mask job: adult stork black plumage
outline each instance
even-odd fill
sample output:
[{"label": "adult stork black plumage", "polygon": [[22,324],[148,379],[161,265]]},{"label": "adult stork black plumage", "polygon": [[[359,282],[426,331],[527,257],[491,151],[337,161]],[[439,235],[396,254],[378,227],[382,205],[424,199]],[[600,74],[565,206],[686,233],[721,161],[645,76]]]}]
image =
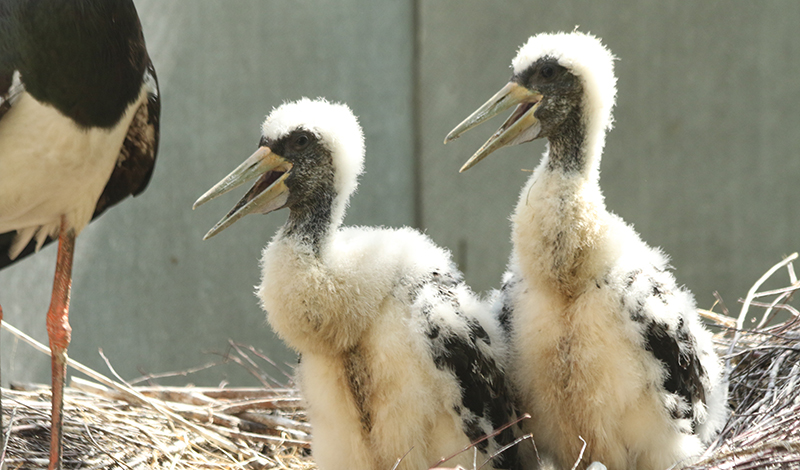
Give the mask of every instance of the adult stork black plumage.
[{"label": "adult stork black plumage", "polygon": [[[260,177],[238,204],[205,237],[213,236],[245,214],[289,208],[288,220],[262,252],[262,282],[257,292],[273,329],[293,348],[303,355],[298,374],[314,433],[313,450],[320,469],[388,470],[403,456],[399,469],[425,469],[514,418],[502,368],[505,346],[498,322],[491,315],[490,310],[463,282],[448,253],[416,230],[361,227],[340,227],[346,207],[363,167],[363,135],[356,119],[347,106],[305,99],[280,106],[266,118],[258,151],[197,201],[195,207],[250,179]],[[514,438],[510,428],[476,446],[484,459]],[[516,449],[512,448],[491,460],[494,468],[516,468]],[[473,456],[469,451],[448,464],[471,468]]]},{"label": "adult stork black plumage", "polygon": [[144,190],[152,174],[158,145],[160,105],[156,75],[146,49],[139,19],[132,0],[4,0],[0,5],[0,177],[0,268],[6,267],[58,237],[59,243],[52,298],[47,317],[47,326],[52,356],[53,403],[50,469],[61,466],[61,421],[67,349],[70,338],[68,315],[72,262],[75,238],[90,221],[121,200]]},{"label": "adult stork black plumage", "polygon": [[449,134],[445,142],[512,106],[517,106],[499,130],[462,166],[462,172],[501,147],[547,137],[548,150],[523,189],[512,218],[513,250],[501,293],[503,304],[501,316],[511,336],[513,352],[509,370],[523,410],[534,416],[526,424],[540,450],[554,458],[559,468],[570,468],[581,450],[581,436],[587,444],[584,462],[601,461],[610,469],[662,470],[699,453],[721,426],[726,414],[726,389],[719,360],[713,351],[710,334],[700,323],[691,294],[677,285],[663,253],[646,245],[631,227],[605,207],[599,184],[599,165],[606,132],[610,127],[616,90],[612,55],[596,37],[578,32],[534,35],[519,51],[513,62],[513,77],[505,87]]}]

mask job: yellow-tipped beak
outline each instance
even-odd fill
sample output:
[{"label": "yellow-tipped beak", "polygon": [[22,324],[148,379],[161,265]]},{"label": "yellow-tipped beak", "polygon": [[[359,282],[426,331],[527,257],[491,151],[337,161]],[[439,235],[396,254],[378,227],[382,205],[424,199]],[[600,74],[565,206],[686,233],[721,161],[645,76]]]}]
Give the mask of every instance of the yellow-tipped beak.
[{"label": "yellow-tipped beak", "polygon": [[292,165],[279,155],[273,153],[269,147],[261,147],[246,160],[222,180],[209,190],[194,203],[193,209],[255,178],[260,177],[254,185],[224,217],[204,236],[204,240],[210,238],[223,230],[245,215],[255,212],[266,213],[282,208],[288,200],[289,190],[285,183],[291,169]]},{"label": "yellow-tipped beak", "polygon": [[460,172],[467,170],[494,151],[503,147],[535,139],[538,135],[540,128],[539,122],[534,115],[542,98],[542,94],[531,90],[515,82],[509,82],[491,98],[451,131],[444,140],[445,144],[455,139],[468,130],[490,119],[505,110],[516,105],[516,109],[504,123],[461,168]]}]

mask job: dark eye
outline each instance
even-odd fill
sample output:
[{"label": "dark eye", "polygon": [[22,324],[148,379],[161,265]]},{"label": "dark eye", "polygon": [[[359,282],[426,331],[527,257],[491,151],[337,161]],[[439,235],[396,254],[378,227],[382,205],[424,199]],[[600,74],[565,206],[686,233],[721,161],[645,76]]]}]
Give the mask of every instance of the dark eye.
[{"label": "dark eye", "polygon": [[547,64],[541,68],[540,73],[541,77],[545,79],[550,79],[554,77],[555,73],[555,67],[551,65]]},{"label": "dark eye", "polygon": [[307,146],[309,144],[310,140],[307,134],[302,133],[304,134],[300,134],[295,138],[294,143],[294,145],[298,148],[303,148]]}]

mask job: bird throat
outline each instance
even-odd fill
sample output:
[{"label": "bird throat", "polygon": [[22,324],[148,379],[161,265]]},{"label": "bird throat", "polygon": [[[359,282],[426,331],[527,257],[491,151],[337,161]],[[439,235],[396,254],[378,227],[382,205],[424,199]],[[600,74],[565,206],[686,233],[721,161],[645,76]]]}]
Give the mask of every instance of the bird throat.
[{"label": "bird throat", "polygon": [[316,198],[300,204],[293,204],[290,208],[290,215],[282,230],[282,236],[291,238],[303,245],[310,247],[315,255],[319,256],[324,243],[337,228],[333,222],[333,196],[324,193],[320,198]]},{"label": "bird throat", "polygon": [[586,147],[586,124],[582,118],[582,107],[578,106],[572,109],[565,119],[559,124],[557,128],[550,132],[548,139],[549,147],[547,165],[548,170],[561,172],[567,174],[574,174],[586,171],[587,162]]}]

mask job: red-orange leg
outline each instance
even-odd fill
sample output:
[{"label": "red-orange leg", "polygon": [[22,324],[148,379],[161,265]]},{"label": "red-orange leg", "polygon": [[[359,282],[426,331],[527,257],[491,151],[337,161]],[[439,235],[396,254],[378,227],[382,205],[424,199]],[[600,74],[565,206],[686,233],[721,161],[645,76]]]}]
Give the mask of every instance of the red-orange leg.
[{"label": "red-orange leg", "polygon": [[75,239],[75,231],[67,226],[66,217],[62,216],[57,258],[51,302],[47,317],[47,327],[52,359],[52,410],[49,470],[56,470],[61,468],[62,447],[62,430],[63,392],[65,383],[67,364],[67,350],[71,335],[71,328],[68,321],[68,315],[71,285],[71,276]]}]

